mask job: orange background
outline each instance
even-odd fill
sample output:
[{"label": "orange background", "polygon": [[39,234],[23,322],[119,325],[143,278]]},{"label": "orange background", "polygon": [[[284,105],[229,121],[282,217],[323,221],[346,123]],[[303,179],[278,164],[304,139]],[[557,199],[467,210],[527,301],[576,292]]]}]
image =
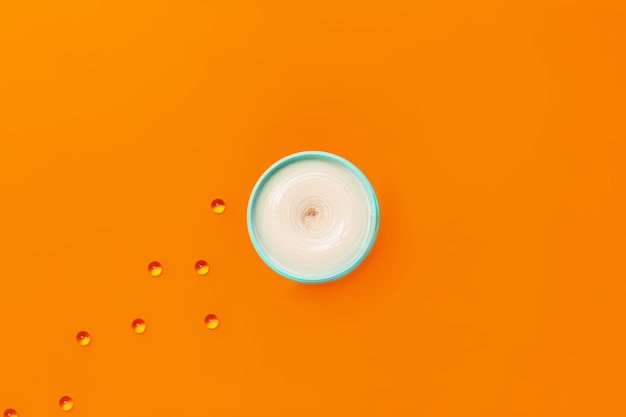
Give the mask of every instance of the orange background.
[{"label": "orange background", "polygon": [[[75,398],[74,416],[626,416],[626,291],[626,100],[626,4],[616,1],[384,1],[272,2],[195,0],[23,1],[0,2],[0,410],[13,407],[24,417],[62,415],[56,401],[64,394]],[[351,160],[368,176],[379,197],[382,223],[375,247],[362,266],[344,279],[321,285],[297,284],[275,274],[256,256],[247,236],[244,213],[250,190],[265,168],[288,153],[309,149],[330,151]],[[93,344],[81,349],[73,338],[82,329],[92,332]],[[129,323],[138,316],[148,321],[148,332],[137,337]],[[154,280],[145,269],[152,259],[163,263],[164,275]],[[210,312],[222,319],[217,331],[206,330],[201,319]],[[211,273],[199,278],[192,267],[199,258],[210,262]],[[209,211],[212,198],[223,198],[229,207],[221,216]]]}]

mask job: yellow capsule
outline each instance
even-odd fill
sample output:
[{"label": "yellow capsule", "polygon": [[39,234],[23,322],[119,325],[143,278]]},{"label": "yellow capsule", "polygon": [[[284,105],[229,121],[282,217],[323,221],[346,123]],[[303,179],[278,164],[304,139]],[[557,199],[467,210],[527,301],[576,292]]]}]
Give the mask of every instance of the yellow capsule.
[{"label": "yellow capsule", "polygon": [[157,277],[161,275],[163,271],[163,267],[162,266],[159,262],[155,261],[152,262],[148,264],[148,271],[152,277]]},{"label": "yellow capsule", "polygon": [[214,199],[211,204],[211,207],[214,213],[219,214],[223,213],[225,211],[226,207],[225,202],[221,199]]},{"label": "yellow capsule", "polygon": [[195,267],[196,273],[199,275],[206,275],[209,271],[210,267],[208,263],[204,260],[200,260],[196,262]]},{"label": "yellow capsule", "polygon": [[212,330],[216,329],[219,325],[219,318],[214,314],[210,314],[205,317],[204,322],[207,328],[211,330]]},{"label": "yellow capsule", "polygon": [[133,320],[131,325],[133,330],[136,334],[142,334],[146,331],[147,327],[147,326],[146,322],[142,319],[140,318],[136,318],[138,319]]},{"label": "yellow capsule", "polygon": [[88,332],[84,331],[79,331],[76,336],[76,340],[80,346],[88,346],[91,342],[91,336]]},{"label": "yellow capsule", "polygon": [[64,396],[60,398],[59,403],[60,408],[64,411],[68,411],[72,410],[74,406],[74,402],[72,398],[68,396]]}]

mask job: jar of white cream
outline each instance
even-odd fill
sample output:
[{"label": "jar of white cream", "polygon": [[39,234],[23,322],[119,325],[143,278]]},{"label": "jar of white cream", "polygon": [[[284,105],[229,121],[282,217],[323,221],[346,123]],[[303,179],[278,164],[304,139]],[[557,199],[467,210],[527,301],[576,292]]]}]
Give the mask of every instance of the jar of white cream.
[{"label": "jar of white cream", "polygon": [[350,272],[367,256],[375,241],[379,219],[378,203],[373,188],[360,170],[346,159],[330,153],[317,151],[307,151],[290,155],[276,162],[264,172],[255,185],[249,199],[247,211],[247,225],[250,238],[255,249],[264,262],[276,272],[295,281],[315,283],[336,279]]}]

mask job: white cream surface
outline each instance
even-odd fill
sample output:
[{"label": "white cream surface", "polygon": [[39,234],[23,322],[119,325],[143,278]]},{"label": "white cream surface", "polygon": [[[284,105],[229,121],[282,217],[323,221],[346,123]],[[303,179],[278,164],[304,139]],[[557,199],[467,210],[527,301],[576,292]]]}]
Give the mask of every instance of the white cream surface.
[{"label": "white cream surface", "polygon": [[254,226],[258,242],[267,257],[283,271],[304,280],[312,280],[341,273],[358,262],[363,253],[364,246],[368,246],[374,237],[376,216],[375,200],[362,180],[348,168],[331,160],[317,158],[296,160],[281,167],[268,178],[258,193],[253,212]]}]

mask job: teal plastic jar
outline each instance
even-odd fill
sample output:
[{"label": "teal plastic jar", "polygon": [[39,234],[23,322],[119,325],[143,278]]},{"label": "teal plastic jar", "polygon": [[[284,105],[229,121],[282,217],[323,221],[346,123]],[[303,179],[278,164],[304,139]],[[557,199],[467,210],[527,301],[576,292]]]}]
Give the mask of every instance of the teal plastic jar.
[{"label": "teal plastic jar", "polygon": [[369,253],[375,241],[379,223],[379,209],[375,192],[366,177],[354,164],[335,154],[318,151],[305,151],[284,157],[268,168],[257,181],[250,196],[247,209],[247,224],[249,236],[256,251],[264,262],[277,273],[295,281],[313,283],[329,281],[344,276],[358,266]]}]

